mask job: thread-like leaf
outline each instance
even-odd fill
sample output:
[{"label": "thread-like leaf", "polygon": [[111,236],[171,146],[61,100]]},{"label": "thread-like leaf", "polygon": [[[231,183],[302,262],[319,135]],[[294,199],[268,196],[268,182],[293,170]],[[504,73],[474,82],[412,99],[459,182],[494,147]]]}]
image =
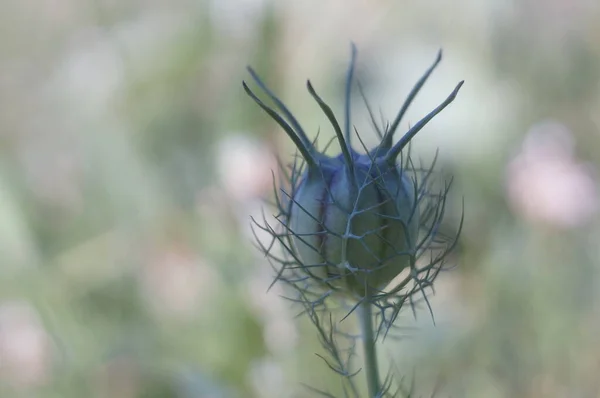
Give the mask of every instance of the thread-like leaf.
[{"label": "thread-like leaf", "polygon": [[386,155],[386,160],[390,163],[395,163],[398,155],[401,151],[420,130],[447,106],[454,101],[460,89],[465,81],[461,81],[447,98],[436,108],[418,122],[390,149]]},{"label": "thread-like leaf", "polygon": [[244,81],[243,83],[243,87],[246,92],[263,110],[281,126],[294,143],[309,166],[310,167],[316,167],[317,164],[316,153],[311,143],[307,145],[292,127],[274,110],[262,102],[250,89]]},{"label": "thread-like leaf", "polygon": [[442,50],[440,49],[434,62],[412,88],[396,117],[382,140],[380,147],[386,150],[392,147],[393,136],[398,126],[409,107],[431,74],[441,61],[442,59]]}]

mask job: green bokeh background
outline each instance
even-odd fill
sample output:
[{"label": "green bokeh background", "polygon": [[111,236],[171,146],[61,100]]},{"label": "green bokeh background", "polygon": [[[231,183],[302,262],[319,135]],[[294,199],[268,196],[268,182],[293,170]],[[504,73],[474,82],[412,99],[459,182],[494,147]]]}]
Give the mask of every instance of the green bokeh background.
[{"label": "green bokeh background", "polygon": [[[403,131],[440,103],[461,79],[467,80],[456,101],[414,139],[415,155],[427,160],[439,148],[441,169],[455,177],[446,226],[456,227],[464,196],[465,224],[453,271],[442,275],[432,302],[436,325],[425,310],[415,319],[408,310],[398,322],[407,326],[405,339],[384,344],[381,362],[393,361],[409,383],[413,375],[416,392],[427,397],[438,384],[440,397],[600,397],[599,225],[596,214],[596,172],[600,154],[600,4],[583,0],[524,1],[471,0],[462,2],[215,0],[138,1],[6,0],[0,3],[0,397],[311,397],[301,382],[340,395],[340,381],[314,353],[321,352],[313,329],[276,290],[266,293],[273,274],[264,259],[251,245],[250,216],[260,215],[260,197],[269,194],[273,152],[289,161],[294,148],[282,131],[255,106],[240,87],[250,63],[291,108],[308,132],[326,142],[334,134],[305,89],[307,77],[340,115],[350,41],[359,49],[357,74],[373,105],[391,120],[409,90],[442,46],[445,58],[400,125]],[[565,175],[552,156],[534,172],[513,160],[526,148],[543,148],[556,130],[564,131],[557,150],[578,173]],[[370,145],[376,140],[358,93],[354,93],[353,122]],[[588,180],[589,190],[571,182]]]}]

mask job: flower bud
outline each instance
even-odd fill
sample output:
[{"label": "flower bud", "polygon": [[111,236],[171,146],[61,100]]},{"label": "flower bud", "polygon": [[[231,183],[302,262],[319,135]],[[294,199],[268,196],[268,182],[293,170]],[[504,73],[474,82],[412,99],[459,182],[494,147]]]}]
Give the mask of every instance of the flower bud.
[{"label": "flower bud", "polygon": [[[353,46],[352,61],[347,75],[344,131],[339,125],[330,107],[317,95],[311,84],[307,82],[308,91],[328,118],[335,132],[341,151],[337,157],[330,157],[317,150],[291,112],[264,84],[250,67],[250,72],[255,82],[271,99],[280,113],[264,103],[244,84],[244,88],[257,104],[281,126],[296,146],[304,161],[303,168],[294,167],[290,178],[291,192],[276,196],[280,214],[279,220],[285,230],[278,234],[271,226],[260,227],[281,243],[288,255],[287,259],[280,259],[270,253],[271,246],[262,248],[271,260],[279,261],[282,265],[278,278],[282,278],[285,270],[292,271],[294,277],[285,279],[293,284],[303,282],[302,292],[315,285],[358,298],[372,297],[379,294],[403,270],[410,267],[413,274],[420,273],[414,269],[416,259],[422,252],[421,243],[433,241],[443,213],[443,206],[435,205],[422,213],[420,203],[424,195],[415,177],[416,173],[411,162],[400,164],[397,160],[401,152],[415,135],[434,117],[453,101],[463,83],[461,81],[444,102],[413,126],[397,143],[393,145],[393,136],[406,110],[441,58],[441,51],[436,60],[413,89],[392,124],[383,133],[378,129],[367,103],[371,118],[381,139],[381,144],[364,154],[360,154],[351,147],[350,96],[356,52]],[[419,233],[424,219],[428,219],[433,212],[433,226],[427,226],[429,236],[419,241]],[[437,197],[441,202],[446,197],[443,193]]]},{"label": "flower bud", "polygon": [[353,171],[338,158],[327,158],[321,161],[320,167],[321,173],[308,170],[304,175],[292,200],[290,208],[290,229],[293,233],[293,242],[299,256],[308,270],[321,279],[328,280],[335,286],[342,285],[361,295],[366,295],[366,288],[381,290],[409,264],[414,256],[419,224],[419,214],[415,210],[416,199],[414,185],[401,168],[376,160],[372,162],[366,154],[355,156]]}]

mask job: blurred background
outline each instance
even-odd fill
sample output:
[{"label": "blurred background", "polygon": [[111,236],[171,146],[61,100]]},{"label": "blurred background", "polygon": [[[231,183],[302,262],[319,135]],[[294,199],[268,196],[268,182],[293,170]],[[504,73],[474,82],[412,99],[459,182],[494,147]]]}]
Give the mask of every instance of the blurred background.
[{"label": "blurred background", "polygon": [[[252,247],[250,216],[261,215],[262,197],[269,196],[275,154],[289,162],[294,148],[286,136],[244,93],[241,86],[249,63],[283,99],[314,138],[320,126],[322,144],[334,135],[327,121],[304,88],[307,77],[340,117],[351,40],[359,47],[357,74],[376,112],[392,120],[411,87],[443,48],[444,59],[400,125],[405,130],[440,103],[461,79],[467,80],[456,101],[418,134],[413,143],[414,154],[428,160],[439,149],[439,168],[455,177],[447,219],[449,227],[457,227],[464,196],[465,224],[453,271],[441,274],[432,303],[436,325],[426,311],[414,318],[409,310],[398,322],[407,327],[406,339],[387,342],[380,353],[425,397],[438,385],[438,397],[600,397],[600,225],[598,221],[598,165],[600,161],[600,4],[595,0],[354,1],[192,0],[2,0],[0,10],[0,397],[312,397],[302,382],[340,396],[340,381],[315,354],[321,351],[311,324],[295,317],[299,309],[282,299],[277,285],[267,294],[273,275],[263,256]],[[360,96],[354,93],[353,122],[367,143],[377,142]]]}]

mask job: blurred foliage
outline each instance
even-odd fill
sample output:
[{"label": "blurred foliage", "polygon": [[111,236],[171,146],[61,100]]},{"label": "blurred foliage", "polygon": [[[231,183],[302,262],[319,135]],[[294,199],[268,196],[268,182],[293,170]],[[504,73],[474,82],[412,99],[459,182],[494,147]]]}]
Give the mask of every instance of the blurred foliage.
[{"label": "blurred foliage", "polygon": [[[278,286],[267,292],[272,279],[271,269],[251,243],[249,216],[260,214],[261,199],[270,195],[272,153],[289,162],[293,146],[244,94],[240,86],[249,64],[280,94],[306,128],[323,144],[334,135],[303,86],[309,77],[323,98],[341,110],[341,86],[351,40],[359,49],[358,75],[373,107],[388,120],[441,46],[446,57],[407,115],[404,129],[439,102],[460,78],[467,81],[456,102],[415,138],[415,155],[427,160],[440,148],[440,169],[456,178],[446,226],[455,229],[465,197],[465,229],[454,260],[457,267],[441,276],[433,301],[436,325],[426,313],[404,313],[405,338],[384,343],[382,361],[392,361],[408,383],[414,373],[415,391],[426,396],[438,385],[438,396],[482,397],[599,396],[600,334],[597,168],[600,158],[600,6],[592,0],[435,2],[283,1],[254,0],[144,1],[6,0],[0,4],[0,396],[23,397],[292,397],[313,395],[302,383],[339,394],[339,380],[315,354],[321,351],[310,324],[296,316],[298,308],[279,297]],[[353,103],[354,122],[367,143],[376,138],[359,95]]]}]

